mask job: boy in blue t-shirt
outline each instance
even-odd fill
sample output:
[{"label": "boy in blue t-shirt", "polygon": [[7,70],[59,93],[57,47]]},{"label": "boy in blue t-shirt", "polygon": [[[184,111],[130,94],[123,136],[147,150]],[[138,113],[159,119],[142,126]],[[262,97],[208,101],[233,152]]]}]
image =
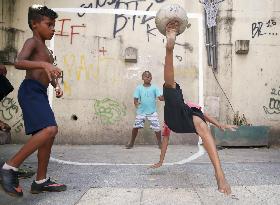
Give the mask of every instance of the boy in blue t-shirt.
[{"label": "boy in blue t-shirt", "polygon": [[144,71],[142,75],[142,80],[145,82],[141,85],[138,85],[134,92],[134,104],[137,109],[137,114],[134,125],[132,131],[132,135],[130,141],[126,146],[127,149],[131,149],[134,145],[135,140],[138,133],[138,129],[144,127],[144,125],[146,118],[149,120],[150,124],[150,128],[154,130],[155,132],[159,148],[161,147],[161,129],[157,112],[156,105],[156,100],[158,99],[162,101],[163,101],[163,98],[162,93],[159,89],[159,88],[154,85],[151,84],[152,76],[152,74],[148,71]]}]

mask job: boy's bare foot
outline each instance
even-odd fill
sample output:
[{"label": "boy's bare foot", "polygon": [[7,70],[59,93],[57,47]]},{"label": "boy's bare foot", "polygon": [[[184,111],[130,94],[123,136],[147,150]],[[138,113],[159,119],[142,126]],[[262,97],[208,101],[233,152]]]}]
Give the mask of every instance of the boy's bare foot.
[{"label": "boy's bare foot", "polygon": [[166,47],[168,50],[173,50],[174,48],[176,37],[176,30],[172,29],[171,30],[167,30],[166,33],[167,40]]},{"label": "boy's bare foot", "polygon": [[218,191],[227,195],[230,195],[231,193],[231,188],[227,181],[225,177],[223,176],[220,177],[216,176],[217,183],[218,187]]},{"label": "boy's bare foot", "polygon": [[125,148],[128,149],[132,149],[134,147],[132,146],[134,145],[129,144],[125,145]]},{"label": "boy's bare foot", "polygon": [[175,43],[177,33],[178,35],[179,26],[179,22],[175,20],[172,20],[167,24],[166,29],[166,33],[167,41],[166,48],[170,50],[173,50]]},{"label": "boy's bare foot", "polygon": [[153,165],[149,167],[151,168],[158,168],[162,166],[162,162],[159,162]]}]

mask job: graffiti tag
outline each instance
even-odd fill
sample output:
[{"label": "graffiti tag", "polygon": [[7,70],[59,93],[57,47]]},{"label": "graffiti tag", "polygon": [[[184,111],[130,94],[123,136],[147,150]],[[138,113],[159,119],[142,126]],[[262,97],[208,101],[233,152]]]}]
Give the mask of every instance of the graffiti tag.
[{"label": "graffiti tag", "polygon": [[108,125],[113,124],[117,122],[123,118],[126,114],[126,107],[118,102],[110,99],[108,98],[106,98],[102,100],[95,100],[94,106],[95,114],[99,117],[100,117],[103,124]]},{"label": "graffiti tag", "polygon": [[268,107],[264,106],[263,107],[264,110],[266,114],[280,114],[280,99],[276,99],[278,98],[275,96],[279,96],[280,98],[280,87],[279,85],[279,89],[277,92],[277,89],[273,88],[272,87],[271,92],[270,94],[272,95],[269,100],[269,104]]}]

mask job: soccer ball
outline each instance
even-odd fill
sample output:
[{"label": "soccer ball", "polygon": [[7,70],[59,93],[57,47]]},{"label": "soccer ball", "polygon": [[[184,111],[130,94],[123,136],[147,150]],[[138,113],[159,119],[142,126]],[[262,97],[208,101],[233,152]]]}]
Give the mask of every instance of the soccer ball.
[{"label": "soccer ball", "polygon": [[170,5],[166,5],[160,8],[156,15],[155,22],[157,29],[164,35],[166,35],[166,25],[172,20],[176,20],[178,21],[180,25],[179,28],[178,35],[184,32],[185,29],[190,27],[190,25],[188,22],[187,14],[186,12],[180,5],[176,4],[168,4]]}]

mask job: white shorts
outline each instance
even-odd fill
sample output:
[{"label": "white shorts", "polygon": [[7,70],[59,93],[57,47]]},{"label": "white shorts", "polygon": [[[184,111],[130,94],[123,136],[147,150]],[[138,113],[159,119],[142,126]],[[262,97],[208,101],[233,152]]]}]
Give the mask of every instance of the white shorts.
[{"label": "white shorts", "polygon": [[159,132],[161,130],[158,116],[157,112],[155,112],[151,114],[147,114],[137,115],[135,120],[134,125],[133,127],[136,128],[143,128],[144,126],[144,125],[146,118],[147,118],[150,123],[150,128],[154,130],[155,132]]}]

